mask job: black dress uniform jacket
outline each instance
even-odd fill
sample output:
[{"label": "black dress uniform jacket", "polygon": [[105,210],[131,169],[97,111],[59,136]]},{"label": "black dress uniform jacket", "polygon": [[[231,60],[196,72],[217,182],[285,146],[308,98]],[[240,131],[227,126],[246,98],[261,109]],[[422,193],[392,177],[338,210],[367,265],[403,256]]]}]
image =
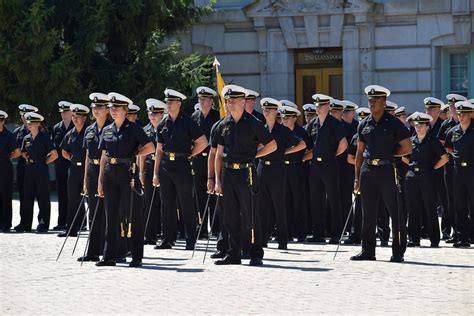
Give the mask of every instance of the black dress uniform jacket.
[{"label": "black dress uniform jacket", "polygon": [[[408,131],[400,120],[390,114],[385,112],[378,122],[371,115],[359,123],[358,132],[359,141],[365,143],[365,149],[363,156],[365,159],[361,167],[361,181],[360,185],[363,214],[362,237],[362,244],[363,252],[369,255],[375,256],[375,230],[379,200],[382,199],[392,219],[392,236],[394,241],[392,244],[392,251],[395,256],[403,256],[406,249],[406,231],[404,215],[401,209],[401,198],[397,199],[398,192],[395,183],[393,161],[394,163],[394,155],[399,145],[399,142],[409,137]],[[377,166],[370,164],[368,159],[379,159],[383,164]],[[400,240],[399,240],[398,229],[400,229]]]},{"label": "black dress uniform jacket", "polygon": [[[137,171],[134,175],[130,171],[131,164],[135,163],[135,157],[140,146],[144,146],[150,142],[142,128],[126,119],[118,130],[114,122],[103,128],[99,144],[99,148],[106,151],[106,156],[110,158],[115,158],[119,161],[126,161],[123,163],[112,164],[111,160],[105,165],[103,184],[107,224],[106,233],[106,240],[103,252],[104,256],[103,261],[115,260],[125,254],[121,252],[120,246],[124,244],[120,242],[120,223],[126,223],[130,218],[130,209],[131,189],[130,185],[132,176],[135,180],[134,192],[140,192],[140,186]],[[130,247],[133,261],[141,261],[143,257],[143,199],[137,194],[134,195],[133,212],[131,220],[132,226],[132,230]]]},{"label": "black dress uniform jacket", "polygon": [[49,179],[49,170],[46,162],[48,154],[54,149],[53,144],[49,138],[44,132],[40,131],[34,139],[31,133],[26,136],[23,140],[21,151],[26,153],[28,158],[25,170],[24,188],[25,202],[25,215],[20,224],[26,231],[31,230],[33,215],[34,199],[37,198],[40,211],[38,216],[39,224],[43,226],[46,230],[49,229],[50,219],[50,202]]},{"label": "black dress uniform jacket", "polygon": [[185,227],[186,242],[188,248],[192,248],[195,242],[195,231],[197,220],[197,215],[192,197],[192,187],[193,183],[190,164],[188,158],[191,154],[193,142],[204,134],[196,123],[188,116],[180,111],[174,122],[167,114],[157,127],[157,142],[161,144],[164,155],[160,165],[159,175],[160,181],[160,189],[162,208],[163,243],[170,243],[174,242],[176,238],[177,222],[177,199],[179,200],[179,204]]},{"label": "black dress uniform jacket", "polygon": [[[453,185],[454,211],[457,234],[459,241],[466,244],[470,238],[474,238],[474,231],[473,212],[472,208],[474,204],[474,120],[472,120],[469,126],[464,132],[459,124],[448,131],[446,138],[445,147],[452,148],[453,151],[451,155],[453,159],[453,173],[452,175]],[[469,219],[469,207],[471,207],[470,212],[470,222]]]},{"label": "black dress uniform jacket", "polygon": [[[260,143],[265,145],[272,141],[272,137],[267,129],[252,115],[244,111],[243,115],[237,123],[231,116],[225,118],[218,124],[216,138],[217,144],[224,147],[223,154],[224,167],[222,173],[222,181],[224,208],[224,224],[229,233],[230,245],[229,254],[232,259],[240,260],[241,256],[242,242],[249,253],[251,258],[256,259],[263,258],[262,240],[259,214],[258,210],[252,210],[251,194],[255,194],[255,189],[256,179],[255,170],[252,171],[252,181],[254,185],[249,191],[249,168],[234,169],[226,168],[225,165],[234,163],[241,164],[251,164],[254,160],[257,151],[257,147]],[[255,240],[251,243],[251,235],[252,223],[255,233]]]},{"label": "black dress uniform jacket", "polygon": [[319,116],[311,122],[308,127],[309,134],[312,141],[311,147],[313,154],[310,171],[310,185],[313,228],[313,240],[322,242],[325,235],[325,228],[327,220],[327,211],[325,206],[326,196],[331,210],[331,225],[328,233],[333,241],[338,238],[342,227],[342,214],[340,192],[339,169],[337,164],[336,155],[337,149],[340,142],[346,135],[344,128],[340,121],[328,114],[322,125]]},{"label": "black dress uniform jacket", "polygon": [[[411,137],[411,141],[413,146],[413,150],[410,156],[410,160],[405,177],[405,196],[408,214],[408,234],[413,243],[419,243],[421,238],[422,211],[426,217],[426,226],[432,245],[435,246],[439,244],[440,237],[440,233],[436,209],[437,205],[435,183],[435,174],[436,170],[432,169],[434,165],[446,152],[439,140],[432,134],[428,133],[421,142],[416,135]],[[422,207],[420,207],[420,197],[422,200]]]},{"label": "black dress uniform jacket", "polygon": [[[288,237],[287,218],[285,200],[286,175],[285,164],[285,150],[297,145],[300,139],[295,136],[290,129],[280,124],[276,123],[270,133],[277,144],[277,149],[268,155],[261,157],[258,167],[257,172],[259,179],[260,196],[259,203],[262,226],[262,232],[264,243],[267,241],[273,231],[274,223],[276,223],[276,231],[278,242],[280,246],[286,246],[288,241]],[[268,129],[268,125],[264,126]]]},{"label": "black dress uniform jacket", "polygon": [[[84,134],[83,148],[88,151],[88,165],[85,166],[85,171],[87,174],[87,181],[86,185],[88,194],[88,199],[90,215],[89,218],[95,218],[93,226],[91,226],[89,246],[87,250],[87,256],[98,256],[102,254],[103,247],[105,240],[105,216],[104,199],[100,200],[96,198],[100,165],[101,151],[99,148],[100,135],[103,129],[99,129],[96,122],[86,127]],[[107,126],[111,122],[105,122],[103,127]],[[96,208],[97,206],[97,213],[93,213]],[[96,205],[100,202],[99,206]]]}]

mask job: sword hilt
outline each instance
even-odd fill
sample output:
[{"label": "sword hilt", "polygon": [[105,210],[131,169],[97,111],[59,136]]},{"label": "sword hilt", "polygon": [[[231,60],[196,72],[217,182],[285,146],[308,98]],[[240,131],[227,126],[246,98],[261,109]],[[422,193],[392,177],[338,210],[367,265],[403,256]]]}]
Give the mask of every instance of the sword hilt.
[{"label": "sword hilt", "polygon": [[255,232],[253,227],[251,230],[251,243],[254,244],[255,244]]},{"label": "sword hilt", "polygon": [[201,214],[198,210],[198,219],[199,225],[202,225],[202,219]]},{"label": "sword hilt", "polygon": [[120,223],[121,231],[121,236],[122,238],[125,237],[125,233],[123,225],[123,222]]},{"label": "sword hilt", "polygon": [[128,224],[127,238],[131,238],[132,234],[131,226],[131,222],[129,223]]},{"label": "sword hilt", "polygon": [[252,167],[249,167],[249,182],[250,186],[253,186],[253,174]]}]

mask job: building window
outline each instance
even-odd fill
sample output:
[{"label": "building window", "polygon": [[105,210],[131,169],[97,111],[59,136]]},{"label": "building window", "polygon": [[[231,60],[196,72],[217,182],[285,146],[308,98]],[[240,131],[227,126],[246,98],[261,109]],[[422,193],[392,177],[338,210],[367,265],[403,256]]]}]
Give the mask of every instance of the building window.
[{"label": "building window", "polygon": [[444,57],[443,59],[444,63],[443,67],[444,73],[443,77],[444,81],[443,88],[443,92],[444,96],[449,93],[456,93],[465,96],[469,98],[473,98],[474,90],[474,49],[446,49],[444,52]]}]

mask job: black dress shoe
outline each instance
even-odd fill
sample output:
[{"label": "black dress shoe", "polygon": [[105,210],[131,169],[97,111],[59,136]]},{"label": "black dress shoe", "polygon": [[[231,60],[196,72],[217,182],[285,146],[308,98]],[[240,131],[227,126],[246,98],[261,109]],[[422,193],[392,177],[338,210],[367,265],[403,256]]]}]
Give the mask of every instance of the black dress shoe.
[{"label": "black dress shoe", "polygon": [[122,258],[118,258],[116,261],[116,263],[126,263],[127,261],[126,257],[120,257]]},{"label": "black dress shoe", "polygon": [[279,244],[278,247],[279,250],[288,250],[287,244]]},{"label": "black dress shoe", "polygon": [[331,244],[335,245],[339,244],[339,240],[335,238],[331,238],[328,243]]},{"label": "black dress shoe", "polygon": [[447,240],[451,239],[451,236],[449,234],[443,233],[442,238],[442,240]]},{"label": "black dress shoe", "polygon": [[226,255],[226,253],[221,251],[218,251],[216,252],[212,254],[211,254],[210,258],[215,259],[220,259],[225,257]]},{"label": "black dress shoe", "polygon": [[237,265],[241,264],[241,260],[239,259],[232,258],[230,255],[226,255],[222,260],[218,260],[213,263],[216,265]]},{"label": "black dress shoe", "polygon": [[129,265],[129,267],[141,267],[142,265],[142,261],[140,260],[141,261],[136,260],[132,260]]},{"label": "black dress shoe", "polygon": [[10,233],[11,232],[11,228],[9,227],[2,227],[1,230],[3,233]]},{"label": "black dress shoe", "polygon": [[190,242],[186,242],[186,245],[185,250],[194,250],[195,244],[195,243]]},{"label": "black dress shoe", "polygon": [[439,248],[439,243],[431,243],[430,248]]},{"label": "black dress shoe", "polygon": [[246,251],[242,251],[241,254],[241,259],[245,259],[246,260],[250,259],[250,253],[249,253]]},{"label": "black dress shoe", "polygon": [[16,225],[18,226],[15,226],[14,230],[18,233],[29,232],[32,230],[30,229],[28,229],[20,225]]},{"label": "black dress shoe", "polygon": [[252,260],[251,258],[249,265],[252,266],[258,266],[263,265],[263,263],[262,259],[258,258],[253,258]]},{"label": "black dress shoe", "polygon": [[380,246],[383,247],[388,247],[388,241],[387,240],[383,240],[380,242]]},{"label": "black dress shoe", "polygon": [[155,246],[154,249],[172,249],[172,244],[168,242],[161,242],[160,244]]},{"label": "black dress shoe", "polygon": [[454,242],[453,247],[458,248],[468,248],[470,247],[470,243],[469,242],[465,242],[459,241],[455,243]]},{"label": "black dress shoe", "polygon": [[208,239],[209,235],[209,234],[205,232],[201,232],[200,237],[199,235],[199,239],[206,240]]},{"label": "black dress shoe", "polygon": [[53,226],[52,230],[59,231],[66,230],[67,227],[64,225],[62,226],[58,225],[54,227]]},{"label": "black dress shoe", "polygon": [[390,262],[395,262],[397,263],[404,262],[404,256],[402,255],[392,255],[390,259]]},{"label": "black dress shoe", "polygon": [[350,257],[350,260],[357,261],[376,261],[376,259],[375,255],[370,255],[364,252],[362,252],[357,255]]},{"label": "black dress shoe", "polygon": [[94,265],[99,266],[116,266],[116,262],[114,260],[110,260],[106,261],[103,260],[98,262]]},{"label": "black dress shoe", "polygon": [[345,240],[342,243],[345,245],[360,245],[360,242],[354,241],[353,239],[349,238]]},{"label": "black dress shoe", "polygon": [[[68,235],[67,236],[68,232],[67,231],[63,231],[63,232],[57,234],[58,237],[67,237]],[[77,232],[70,231],[72,232],[69,233],[69,237],[77,237]]]},{"label": "black dress shoe", "polygon": [[457,243],[458,241],[456,237],[452,237],[454,238],[451,238],[445,241],[446,243],[451,244]]},{"label": "black dress shoe", "polygon": [[305,242],[306,241],[306,237],[298,237],[296,241],[296,242],[301,243]]},{"label": "black dress shoe", "polygon": [[322,238],[314,237],[310,237],[312,238],[308,238],[307,241],[313,243],[321,243],[325,244],[326,243],[326,239]]},{"label": "black dress shoe", "polygon": [[82,261],[87,262],[99,262],[100,260],[99,256],[89,256],[87,255],[83,257],[79,257],[77,260],[77,261],[82,262]]},{"label": "black dress shoe", "polygon": [[148,238],[147,237],[144,241],[144,245],[156,245],[157,241],[156,239]]},{"label": "black dress shoe", "polygon": [[419,242],[415,241],[411,241],[407,243],[407,247],[420,247],[420,242],[418,241]]}]

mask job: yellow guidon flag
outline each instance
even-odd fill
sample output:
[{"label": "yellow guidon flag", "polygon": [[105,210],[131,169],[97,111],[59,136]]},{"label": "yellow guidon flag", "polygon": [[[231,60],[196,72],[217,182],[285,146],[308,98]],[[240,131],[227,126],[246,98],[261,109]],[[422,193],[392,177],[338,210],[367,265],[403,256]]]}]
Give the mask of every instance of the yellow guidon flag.
[{"label": "yellow guidon flag", "polygon": [[224,97],[221,93],[222,90],[225,85],[224,79],[223,78],[219,70],[220,63],[218,61],[216,57],[215,58],[213,64],[215,68],[216,72],[216,81],[217,89],[219,100],[219,108],[220,118],[222,118],[225,116],[224,105],[224,101],[225,103]]}]

